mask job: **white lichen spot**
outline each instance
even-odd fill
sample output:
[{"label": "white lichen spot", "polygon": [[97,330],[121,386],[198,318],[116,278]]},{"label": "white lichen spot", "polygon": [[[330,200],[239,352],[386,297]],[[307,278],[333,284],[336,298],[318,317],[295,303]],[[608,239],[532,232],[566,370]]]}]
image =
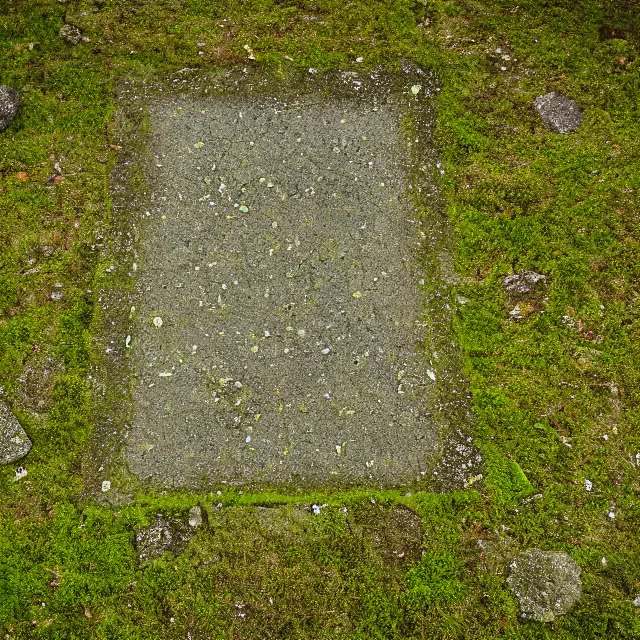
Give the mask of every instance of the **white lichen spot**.
[{"label": "white lichen spot", "polygon": [[18,481],[25,477],[28,473],[26,469],[24,467],[20,466],[15,471],[14,481]]}]

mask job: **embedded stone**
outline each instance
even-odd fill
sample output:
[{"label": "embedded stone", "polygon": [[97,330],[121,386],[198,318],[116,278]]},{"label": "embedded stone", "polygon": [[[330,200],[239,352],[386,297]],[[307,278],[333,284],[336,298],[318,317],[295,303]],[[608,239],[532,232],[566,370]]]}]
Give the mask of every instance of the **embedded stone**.
[{"label": "embedded stone", "polygon": [[143,564],[160,557],[166,552],[170,552],[176,555],[182,552],[186,547],[191,536],[185,525],[180,521],[167,517],[162,514],[157,514],[154,522],[150,525],[139,530],[136,535],[136,547],[140,560]]},{"label": "embedded stone", "polygon": [[82,33],[79,28],[69,24],[64,24],[61,28],[59,32],[60,37],[68,43],[72,45],[76,45],[82,41]]},{"label": "embedded stone", "polygon": [[523,617],[527,617],[544,622],[551,622],[558,616],[566,614],[575,603],[580,599],[582,586],[581,577],[581,570],[573,558],[564,552],[544,551],[537,549],[530,549],[517,555],[510,565],[510,574],[507,579],[509,586],[519,601]]},{"label": "embedded stone", "polygon": [[7,129],[15,117],[20,103],[18,91],[5,85],[0,85],[0,133]]},{"label": "embedded stone", "polygon": [[583,116],[576,102],[556,92],[552,92],[542,96],[538,96],[535,101],[535,106],[548,128],[557,133],[568,133],[578,128],[582,122]]},{"label": "embedded stone", "polygon": [[27,455],[33,445],[17,419],[5,404],[0,401],[0,464],[9,464],[18,460]]},{"label": "embedded stone", "polygon": [[505,277],[503,282],[503,286],[506,292],[513,295],[526,295],[532,293],[540,282],[546,281],[546,276],[532,271],[525,271]]}]

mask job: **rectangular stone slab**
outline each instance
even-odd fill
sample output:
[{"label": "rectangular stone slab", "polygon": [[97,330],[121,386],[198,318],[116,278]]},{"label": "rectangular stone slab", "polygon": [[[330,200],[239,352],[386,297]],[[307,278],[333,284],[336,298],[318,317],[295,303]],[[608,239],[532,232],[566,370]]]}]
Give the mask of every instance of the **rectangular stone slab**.
[{"label": "rectangular stone slab", "polygon": [[136,374],[133,386],[133,421],[123,449],[128,468],[142,480],[169,486],[192,486],[211,483],[324,485],[373,484],[391,486],[423,480],[439,451],[440,431],[430,409],[435,405],[435,377],[424,351],[424,307],[415,260],[419,237],[405,167],[408,162],[407,142],[401,131],[402,110],[394,100],[358,100],[304,97],[288,102],[274,98],[226,95],[206,97],[184,93],[155,99],[150,106],[150,143],[147,176],[151,191],[141,235],[135,322],[129,342]]}]

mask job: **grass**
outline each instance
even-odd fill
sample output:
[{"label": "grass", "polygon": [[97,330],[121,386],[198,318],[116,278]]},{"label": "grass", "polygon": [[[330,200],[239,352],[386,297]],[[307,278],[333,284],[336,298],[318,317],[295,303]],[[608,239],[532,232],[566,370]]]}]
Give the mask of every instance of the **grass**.
[{"label": "grass", "polygon": [[[362,2],[245,0],[211,3],[200,0],[62,2],[5,2],[0,19],[0,81],[20,89],[23,103],[15,123],[0,138],[0,387],[34,442],[24,481],[13,483],[13,468],[0,471],[0,625],[8,638],[231,638],[640,638],[640,616],[631,601],[640,594],[640,546],[637,535],[640,512],[640,393],[638,288],[640,228],[639,7],[635,2],[433,1]],[[249,63],[244,44],[252,46],[257,65],[324,69],[388,65],[406,57],[436,70],[440,78],[437,136],[444,171],[440,184],[456,239],[457,294],[467,300],[455,317],[455,329],[472,392],[477,441],[486,462],[486,480],[479,490],[449,495],[356,492],[332,495],[144,494],[118,509],[84,500],[82,464],[91,433],[97,291],[111,216],[108,177],[119,153],[112,135],[116,78]],[[509,551],[534,547],[568,551],[582,567],[583,597],[568,615],[550,624],[523,621],[505,581],[504,563]],[[194,503],[205,506],[213,534],[198,533],[181,556],[167,554],[140,568],[133,543],[137,531],[160,512],[183,516]],[[422,519],[424,553],[409,565],[389,565],[384,551],[363,524],[386,518],[371,503],[410,507]],[[534,97],[552,90],[571,96],[584,108],[585,123],[575,134],[549,134],[532,107]],[[269,533],[256,522],[255,507],[300,502],[328,503],[323,515],[301,530],[287,527]],[[546,274],[545,289],[520,321],[509,320],[511,305],[500,284],[505,276],[525,268]],[[56,35],[66,17],[91,39],[72,48]],[[226,519],[219,520],[218,502],[228,506]]]}]

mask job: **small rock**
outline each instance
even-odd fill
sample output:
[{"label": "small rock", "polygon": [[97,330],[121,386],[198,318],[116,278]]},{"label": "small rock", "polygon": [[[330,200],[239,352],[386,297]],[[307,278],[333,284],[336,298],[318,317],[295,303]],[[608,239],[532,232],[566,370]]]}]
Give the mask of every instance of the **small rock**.
[{"label": "small rock", "polygon": [[539,549],[530,549],[517,555],[510,565],[510,574],[506,581],[519,601],[523,616],[544,622],[551,622],[558,616],[566,613],[581,597],[582,584],[580,576],[581,570],[573,558],[564,552],[543,551]]},{"label": "small rock", "polygon": [[188,518],[188,522],[191,527],[197,528],[202,526],[203,522],[202,510],[200,506],[193,506],[189,511]]},{"label": "small rock", "polygon": [[72,25],[68,24],[64,24],[61,28],[59,32],[59,36],[68,43],[72,45],[76,45],[82,41],[82,32],[76,27]]},{"label": "small rock", "polygon": [[17,419],[5,404],[0,401],[0,464],[9,464],[22,458],[27,455],[33,445]]},{"label": "small rock", "polygon": [[640,607],[640,595],[638,595],[633,601],[633,605],[636,607]]},{"label": "small rock", "polygon": [[538,96],[535,100],[535,106],[548,128],[557,133],[567,133],[573,131],[579,127],[582,122],[582,112],[574,101],[556,92],[552,92],[542,96]]},{"label": "small rock", "polygon": [[545,280],[547,276],[531,271],[525,271],[508,276],[504,279],[503,284],[504,289],[510,294],[514,294],[519,295],[532,293],[536,287],[538,283]]},{"label": "small rock", "polygon": [[184,523],[157,513],[155,522],[149,526],[139,530],[136,536],[136,546],[139,558],[143,564],[161,556],[167,551],[177,554],[184,550],[192,534],[187,529]]},{"label": "small rock", "polygon": [[15,90],[5,85],[0,85],[0,133],[7,129],[13,120],[17,112],[19,105],[19,93]]},{"label": "small rock", "polygon": [[524,317],[521,311],[521,309],[520,305],[516,305],[509,313],[510,318],[513,319],[521,319]]}]

